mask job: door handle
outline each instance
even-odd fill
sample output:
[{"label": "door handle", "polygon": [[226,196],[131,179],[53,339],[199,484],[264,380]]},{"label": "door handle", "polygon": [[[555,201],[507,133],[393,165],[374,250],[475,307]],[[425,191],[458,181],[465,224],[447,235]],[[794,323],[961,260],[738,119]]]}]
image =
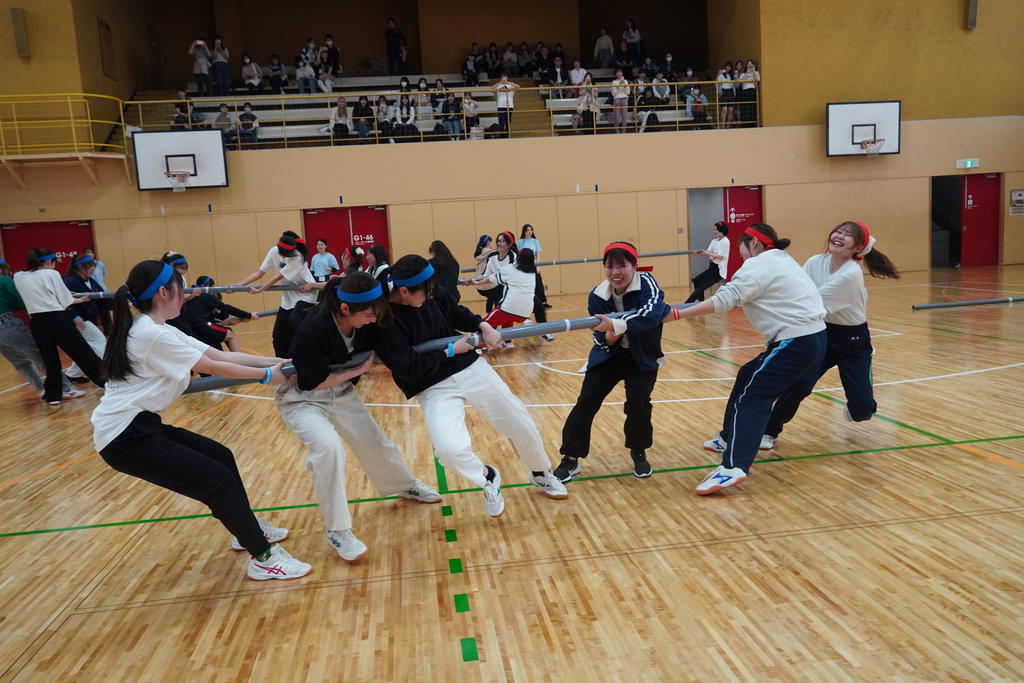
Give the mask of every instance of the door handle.
[{"label": "door handle", "polygon": [[962,224],[961,230],[963,233],[967,232],[967,226],[963,225]]}]

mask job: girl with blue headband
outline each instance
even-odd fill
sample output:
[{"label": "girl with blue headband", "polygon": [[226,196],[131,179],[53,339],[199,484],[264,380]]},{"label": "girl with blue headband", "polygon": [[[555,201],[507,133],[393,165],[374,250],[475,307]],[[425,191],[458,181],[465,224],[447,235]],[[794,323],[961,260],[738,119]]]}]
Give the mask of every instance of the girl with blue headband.
[{"label": "girl with blue headband", "polygon": [[234,536],[231,547],[251,553],[246,575],[255,580],[299,578],[312,570],[311,566],[296,559],[276,543],[287,538],[288,532],[254,516],[231,450],[212,439],[162,423],[159,414],[187,389],[191,371],[232,378],[257,379],[263,384],[283,383],[282,359],[219,351],[165,323],[180,314],[184,298],[182,282],[170,264],[152,260],[135,265],[113,299],[113,322],[102,367],[109,380],[104,395],[91,417],[95,449],[111,468],[202,502]]},{"label": "girl with blue headband", "polygon": [[332,371],[330,366],[344,364],[356,353],[372,350],[379,335],[376,324],[388,308],[381,284],[368,273],[356,271],[342,278],[332,278],[325,287],[321,302],[306,315],[295,331],[291,353],[296,371],[295,381],[278,387],[275,401],[283,419],[308,449],[306,463],[312,474],[320,511],[325,523],[327,541],[342,559],[351,563],[367,554],[367,546],[355,536],[348,504],[345,443],[359,461],[370,480],[382,496],[394,495],[421,503],[437,503],[442,499],[438,493],[412,475],[394,443],[386,437],[354,388],[360,377],[373,367],[373,354],[358,367]]},{"label": "girl with blue headband", "polygon": [[[75,322],[83,337],[97,356],[101,359],[105,351],[106,339],[98,326],[101,321],[101,306],[109,305],[107,300],[95,298],[71,306],[70,311],[81,320]],[[64,283],[71,292],[104,292],[99,283],[92,276],[96,266],[96,261],[91,255],[79,254],[73,257],[67,273],[63,278]],[[88,383],[88,379],[76,364],[72,364],[65,372],[70,381],[78,383]]]},{"label": "girl with blue headband", "polygon": [[551,498],[564,499],[567,495],[564,485],[554,477],[538,428],[523,404],[465,338],[449,344],[444,351],[416,352],[413,347],[421,342],[456,335],[456,330],[480,332],[486,345],[493,348],[501,344],[501,337],[490,324],[448,296],[433,296],[435,281],[433,267],[420,255],[407,255],[394,264],[391,271],[391,313],[385,321],[385,332],[378,337],[377,352],[391,371],[394,381],[407,397],[418,401],[438,459],[445,466],[482,488],[486,512],[493,517],[501,517],[506,506],[501,491],[501,478],[497,468],[483,463],[473,450],[465,419],[465,408],[468,403],[497,429],[510,438],[519,457],[528,466],[530,481]]},{"label": "girl with blue headband", "polygon": [[100,359],[87,343],[77,325],[85,324],[81,318],[66,309],[71,305],[85,302],[84,298],[75,299],[56,270],[57,256],[50,249],[34,248],[29,251],[27,262],[28,269],[15,274],[13,279],[18,292],[24,302],[31,319],[31,332],[46,367],[46,376],[43,399],[52,407],[59,408],[63,397],[61,363],[58,348],[62,349],[81,369],[89,379],[99,386],[104,386],[104,377],[100,368]]}]

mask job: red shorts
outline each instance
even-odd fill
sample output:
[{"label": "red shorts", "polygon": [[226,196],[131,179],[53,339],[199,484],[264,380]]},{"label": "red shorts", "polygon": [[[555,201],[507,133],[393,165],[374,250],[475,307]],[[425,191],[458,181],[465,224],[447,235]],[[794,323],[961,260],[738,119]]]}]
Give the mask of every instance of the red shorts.
[{"label": "red shorts", "polygon": [[511,327],[516,323],[520,323],[526,320],[526,317],[514,315],[495,307],[483,320],[496,329]]}]

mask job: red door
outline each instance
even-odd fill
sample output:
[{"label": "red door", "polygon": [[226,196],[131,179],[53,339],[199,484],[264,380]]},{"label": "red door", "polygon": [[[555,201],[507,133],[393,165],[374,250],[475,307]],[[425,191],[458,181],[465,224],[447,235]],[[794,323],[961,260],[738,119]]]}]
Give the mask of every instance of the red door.
[{"label": "red door", "polygon": [[725,220],[729,228],[730,254],[727,279],[743,264],[739,252],[740,236],[745,228],[762,221],[762,199],[760,186],[746,186],[744,187],[726,187],[723,192]]},{"label": "red door", "polygon": [[4,256],[13,271],[26,270],[26,259],[29,249],[41,247],[50,249],[56,253],[58,258],[58,271],[63,275],[72,259],[86,247],[94,247],[91,221],[68,221],[14,224],[5,224],[0,227],[2,238]]},{"label": "red door", "polygon": [[1000,174],[971,174],[962,177],[961,205],[961,267],[998,265],[999,216],[1000,208]]},{"label": "red door", "polygon": [[311,209],[303,211],[305,239],[311,255],[316,253],[315,245],[316,239],[325,238],[328,242],[328,251],[337,256],[349,245],[361,246],[365,249],[375,244],[381,244],[390,255],[387,215],[386,206],[370,206],[366,207]]}]

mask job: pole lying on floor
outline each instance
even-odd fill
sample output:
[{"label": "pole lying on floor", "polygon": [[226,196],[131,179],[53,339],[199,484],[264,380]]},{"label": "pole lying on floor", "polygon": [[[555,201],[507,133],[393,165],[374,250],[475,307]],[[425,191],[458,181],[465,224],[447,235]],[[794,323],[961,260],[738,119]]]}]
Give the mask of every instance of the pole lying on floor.
[{"label": "pole lying on floor", "polygon": [[[222,286],[200,287],[190,287],[184,288],[184,292],[187,294],[197,291],[201,293],[208,294],[250,292],[252,285],[242,285],[240,286]],[[86,297],[92,299],[102,299],[113,298],[116,293],[115,291],[106,291],[102,292],[90,292],[72,293],[75,298]],[[298,285],[290,284],[285,285],[275,285],[265,288],[265,291],[290,291],[298,289]]]},{"label": "pole lying on floor", "polygon": [[[590,329],[601,323],[597,317],[583,317],[514,327],[498,330],[503,340],[519,339],[523,338],[583,329]],[[192,380],[184,393],[192,393],[227,388],[240,385],[258,383],[257,379],[245,379],[209,377]],[[423,342],[413,347],[416,352],[444,350],[448,344],[462,339],[464,335],[460,335]],[[330,365],[332,371],[356,366],[365,361],[369,352],[356,353],[345,365]],[[480,333],[474,333],[469,336],[468,343],[477,346],[481,344]],[[294,364],[286,364],[282,369],[285,375],[290,377],[295,373]],[[677,309],[682,310],[697,304],[691,302],[673,306]],[[630,312],[608,314],[609,318],[621,317]]]},{"label": "pole lying on floor", "polygon": [[[597,262],[603,262],[603,256],[601,257],[593,257],[574,259],[556,260],[536,263],[536,267]],[[694,249],[678,251],[658,252],[645,254],[641,254],[637,257],[642,259],[658,257],[684,255],[696,253]],[[476,268],[464,268],[459,272],[466,273],[476,273]]]},{"label": "pole lying on floor", "polygon": [[914,305],[912,306],[912,310],[919,310],[968,306],[994,304],[1008,304],[1024,302],[1024,297],[1006,297],[1008,298],[990,299],[972,300]]}]

